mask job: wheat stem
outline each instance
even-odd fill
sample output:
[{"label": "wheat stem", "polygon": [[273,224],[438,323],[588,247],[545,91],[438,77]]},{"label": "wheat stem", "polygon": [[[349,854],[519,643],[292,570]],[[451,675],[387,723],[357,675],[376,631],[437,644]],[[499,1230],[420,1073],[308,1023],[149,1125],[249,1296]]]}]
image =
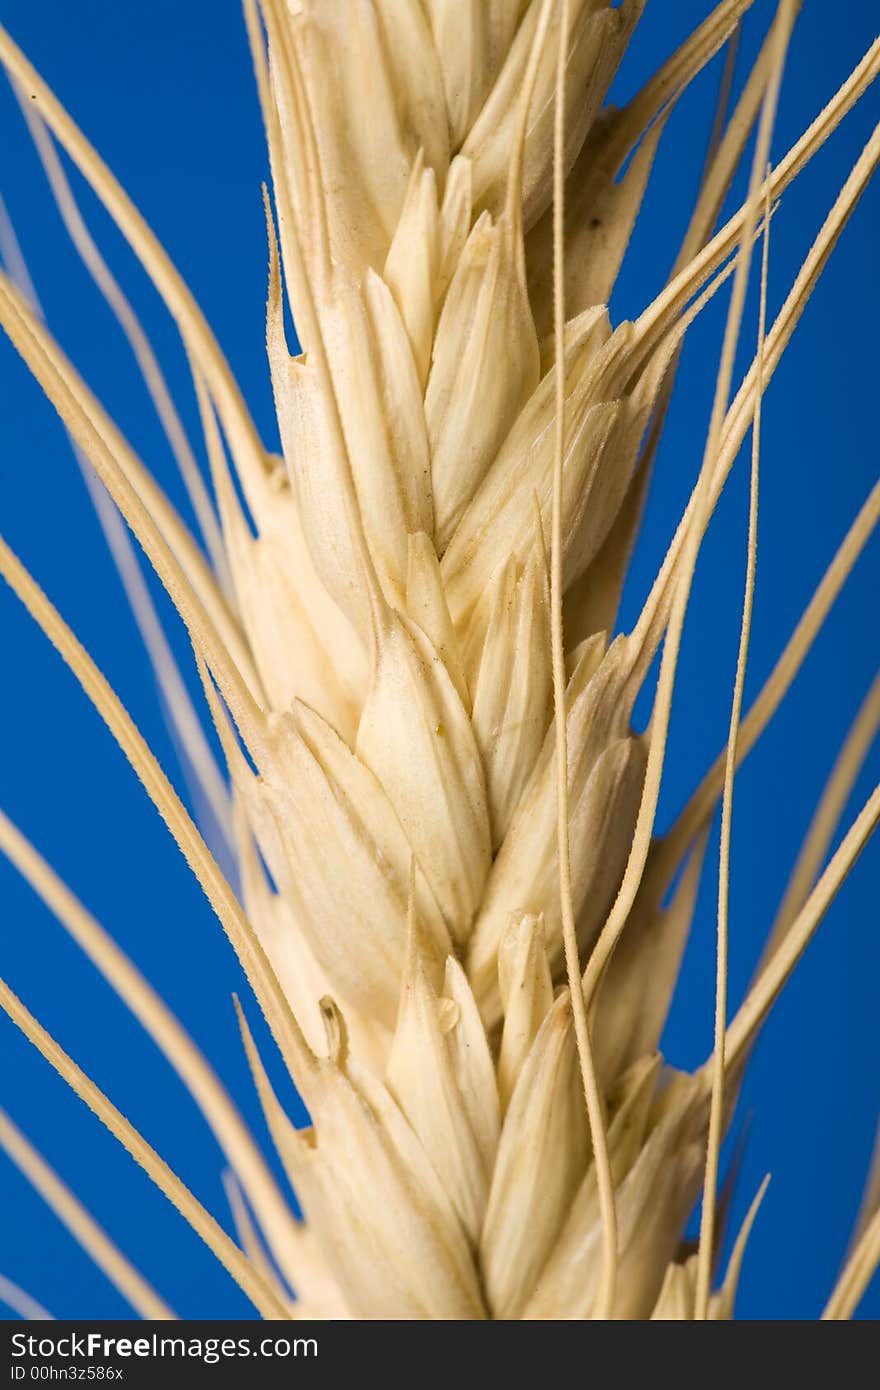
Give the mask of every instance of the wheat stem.
[{"label": "wheat stem", "polygon": [[[287,1294],[280,1282],[266,1254],[258,1233],[250,1214],[241,1185],[234,1171],[228,1168],[222,1175],[224,1189],[232,1216],[238,1242],[252,1266],[258,1270],[268,1285],[274,1289],[279,1299],[287,1299]],[[271,1240],[271,1230],[268,1235]]]},{"label": "wheat stem", "polygon": [[783,15],[784,0],[780,0],[774,19],[750,72],[729,122],[713,150],[710,140],[710,154],[695,206],[673,268],[672,279],[702,250],[717,218],[760,110],[773,69],[776,37]]},{"label": "wheat stem", "polygon": [[[759,193],[760,203],[775,202],[811,160],[880,73],[880,38],[878,38],[808,129],[770,173]],[[747,200],[711,240],[671,281],[638,320],[639,335],[649,346],[679,312],[682,306],[717,267],[731,252],[741,237],[743,227],[750,219],[751,203]],[[767,366],[771,360],[772,329],[767,346]],[[778,44],[778,33],[773,34],[773,43]]]},{"label": "wheat stem", "polygon": [[231,579],[215,512],[189,441],[155,353],[139,319],[101,254],[84,220],[45,125],[31,102],[26,100],[17,84],[13,83],[13,88],[65,228],[79,256],[117,320],[130,346],[177,465],[214,568],[227,596],[232,592]]},{"label": "wheat stem", "polygon": [[864,1230],[848,1259],[822,1314],[822,1320],[845,1320],[852,1317],[880,1262],[880,1208],[878,1208]]},{"label": "wheat stem", "polygon": [[277,1185],[223,1084],[176,1018],[111,937],[91,915],[13,823],[0,810],[0,848],[86,954],[153,1039],[191,1094],[244,1186],[287,1277],[295,1284],[298,1272],[294,1221]]},{"label": "wheat stem", "polygon": [[[75,440],[68,436],[146,651],[172,727],[172,733],[179,739],[183,754],[197,780],[197,794],[206,798],[211,813],[229,845],[231,841],[231,811],[228,792],[191,701],[169,642],[162,627],[124,523],[111,499]],[[11,222],[0,197],[0,243],[3,259],[11,270],[13,282],[41,320],[44,316]]]},{"label": "wheat stem", "polygon": [[236,715],[241,730],[254,753],[260,748],[262,737],[262,712],[200,599],[187,580],[147,507],[138,495],[113,447],[114,440],[104,435],[89,408],[87,394],[26,303],[20,299],[5,276],[0,271],[0,323],[58,411],[73,438],[80,445],[142,545],[194,639],[207,653]]},{"label": "wheat stem", "polygon": [[181,850],[220,921],[261,1004],[283,1056],[301,1086],[307,1086],[311,1056],[267,958],[227,882],[161,768],[112,688],[5,541],[0,537],[0,573],[63,658],[115,738]]},{"label": "wheat stem", "polygon": [[0,1145],[94,1262],[141,1317],[149,1319],[169,1320],[177,1317],[110,1239],[80,1202],[4,1112],[0,1109]]},{"label": "wheat stem", "polygon": [[[773,714],[803,660],[832,603],[880,515],[880,483],[870,493],[782,655],[740,730],[741,757],[745,757]],[[880,125],[872,135],[828,215],[766,339],[762,361],[762,387],[765,391],[826,261],[880,158]],[[651,632],[660,632],[673,588],[673,579],[682,560],[698,502],[698,486],[693,492],[631,636],[638,648],[646,643]],[[715,507],[752,417],[756,387],[756,365],[753,361],[727,415],[727,422],[709,499],[710,510]],[[669,835],[669,845],[675,844],[679,857],[713,807],[722,786],[726,754],[723,750]]]},{"label": "wheat stem", "polygon": [[744,304],[753,234],[758,220],[762,191],[766,206],[767,193],[760,186],[761,172],[766,164],[786,49],[795,11],[790,3],[777,35],[774,70],[764,102],[751,175],[747,214],[740,227],[740,250],[735,272],[704,458],[695,491],[693,518],[684,540],[680,570],[676,579],[651,721],[650,745],[642,797],[631,849],[622,884],[586,968],[583,981],[587,1000],[591,1002],[634,902],[649,849],[659,793],[679,647],[697,554],[710,516],[711,483],[716,470],[734,362],[734,356]]},{"label": "wheat stem", "polygon": [[262,1315],[267,1317],[288,1318],[287,1310],[214,1219],[132,1125],[29,1012],[4,981],[0,978],[0,1006],[13,1022],[142,1168],[200,1237]]},{"label": "wheat stem", "polygon": [[17,1314],[19,1318],[31,1321],[54,1321],[53,1315],[40,1303],[13,1281],[0,1273],[0,1303],[4,1304]]},{"label": "wheat stem", "polygon": [[[741,725],[738,742],[738,765],[742,764],[769,724],[799,672],[832,607],[880,520],[880,485],[879,481],[870,491],[820,581],[786,645]],[[723,782],[727,750],[723,750],[681,812],[658,849],[670,873],[712,812]]]},{"label": "wheat stem", "polygon": [[263,469],[263,450],[233,374],[192,295],[152,230],[73,120],[5,30],[0,25],[0,60],[42,117],[113,218],[173,315],[183,338],[210,384],[228,432],[240,446],[242,457],[259,476]]},{"label": "wheat stem", "polygon": [[805,901],[821,867],[841,816],[880,727],[880,673],[874,679],[863,701],[841,748],[812,818],[765,948],[765,958],[771,954]]},{"label": "wheat stem", "polygon": [[743,16],[751,7],[754,0],[721,0],[709,16],[689,36],[627,105],[621,114],[621,127],[627,131],[643,132],[676,92],[686,86],[710,61],[735,31]]},{"label": "wheat stem", "polygon": [[870,796],[801,909],[763,968],[727,1030],[726,1050],[729,1068],[734,1068],[752,1042],[774,1001],[783,987],[880,820],[880,784]]},{"label": "wheat stem", "polygon": [[740,635],[728,738],[722,806],[718,885],[716,986],[715,997],[715,1051],[695,1297],[695,1320],[706,1320],[708,1313],[714,1246],[714,1224],[720,1150],[723,1132],[725,1063],[724,1048],[727,1013],[730,857],[734,781],[737,761],[737,747],[753,612],[757,554],[760,448],[760,412],[764,338],[765,334],[769,239],[769,216],[765,215],[758,334],[758,367],[752,435],[746,576]]}]

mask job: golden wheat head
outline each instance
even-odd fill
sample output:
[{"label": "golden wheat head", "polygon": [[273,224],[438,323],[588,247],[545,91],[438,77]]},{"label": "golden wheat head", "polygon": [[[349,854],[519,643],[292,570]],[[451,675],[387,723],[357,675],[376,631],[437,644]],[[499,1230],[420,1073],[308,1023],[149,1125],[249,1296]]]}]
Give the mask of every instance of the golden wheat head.
[{"label": "golden wheat head", "polygon": [[[0,1004],[149,1173],[266,1317],[385,1319],[729,1318],[758,1192],[720,1282],[714,1282],[719,1149],[755,1035],[880,815],[878,789],[825,863],[835,824],[880,719],[880,685],[871,691],[842,753],[748,995],[730,1019],[726,998],[727,893],[734,773],[771,718],[880,514],[880,484],[872,491],[757,702],[741,717],[755,572],[761,402],[813,286],[880,156],[876,130],[830,211],[775,320],[765,321],[770,225],[784,191],[880,72],[878,42],[775,168],[767,159],[796,3],[783,0],[735,108],[710,149],[699,197],[669,281],[635,320],[613,323],[607,308],[668,116],[684,88],[734,34],[750,0],[725,0],[624,108],[606,98],[645,3],[641,0],[244,0],[271,166],[267,348],[282,455],[264,448],[225,360],[182,279],[128,197],[15,44],[0,32],[0,49],[71,237],[126,330],[190,491],[202,535],[196,538],[43,325],[6,225],[0,321],[61,417],[82,460],[187,760],[238,865],[239,895],[107,681],[8,545],[0,540],[0,571],[61,654],[118,741],[212,904],[309,1112],[309,1128],[297,1131],[274,1094],[240,1006],[241,1034],[272,1137],[303,1213],[297,1214],[211,1067],[118,947],[12,823],[0,815],[0,845],[155,1038],[205,1114],[228,1160],[235,1242],[3,983]],[[667,836],[653,837],[682,629],[698,551],[727,476],[751,431],[751,495],[742,628],[727,747]],[[631,631],[618,630],[617,610],[679,352],[689,326],[725,283],[731,296],[702,464],[657,578]],[[85,227],[55,149],[58,141],[120,227],[176,320],[189,358],[211,476],[203,478],[148,340]],[[722,797],[715,1048],[693,1075],[666,1066],[658,1049],[696,899],[709,820]],[[168,1317],[170,1311],[11,1122],[0,1114],[0,1142],[141,1314]],[[120,513],[172,597],[192,643],[205,701],[199,712],[161,635]],[[880,1254],[878,1204],[871,1199],[827,1316],[851,1314]],[[738,385],[733,367],[752,260],[761,260],[761,307],[754,360]],[[749,194],[719,231],[718,214],[753,131]],[[644,734],[632,729],[634,700],[661,652],[652,716]],[[698,1252],[682,1253],[683,1228],[703,1189]],[[201,721],[209,711],[226,763],[219,769]]]}]

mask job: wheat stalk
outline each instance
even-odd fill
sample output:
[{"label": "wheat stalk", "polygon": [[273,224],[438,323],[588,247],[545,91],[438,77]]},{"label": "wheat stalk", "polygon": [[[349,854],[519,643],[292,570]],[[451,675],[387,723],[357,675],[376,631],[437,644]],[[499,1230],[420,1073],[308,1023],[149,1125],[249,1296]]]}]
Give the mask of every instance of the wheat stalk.
[{"label": "wheat stalk", "polygon": [[[70,236],[128,335],[192,499],[207,554],[47,331],[7,225],[0,322],[63,420],[95,490],[95,502],[202,800],[237,858],[242,902],[111,686],[7,543],[0,540],[0,572],[54,645],[119,743],[216,911],[311,1118],[298,1132],[275,1096],[240,1005],[241,1034],[274,1143],[304,1213],[296,1215],[218,1078],[162,1001],[16,826],[0,814],[0,847],[107,978],[182,1077],[226,1154],[237,1244],[2,982],[0,1005],[166,1193],[265,1317],[434,1319],[729,1318],[761,1186],[715,1292],[718,1153],[747,1058],[764,1018],[880,817],[876,790],[822,871],[835,827],[880,719],[876,688],[867,699],[830,781],[750,991],[730,1022],[727,1007],[728,878],[735,770],[769,722],[879,516],[880,484],[869,496],[763,692],[741,719],[756,561],[760,404],[819,274],[880,157],[876,130],[841,191],[774,322],[766,326],[769,229],[776,202],[880,71],[878,42],[787,155],[769,167],[770,140],[796,4],[783,0],[734,112],[712,143],[698,202],[669,282],[633,323],[610,324],[607,307],[669,112],[691,80],[735,33],[750,0],[724,0],[623,110],[604,105],[644,0],[263,0],[244,6],[271,161],[267,345],[283,458],[265,451],[220,348],[169,258],[118,183],[14,43],[0,31],[0,49]],[[746,589],[728,745],[668,836],[653,838],[682,630],[698,553],[726,479],[750,429],[753,456]],[[691,323],[729,278],[732,289],[702,467],[657,579],[631,632],[616,632],[618,603],[682,340]],[[206,487],[152,347],[85,226],[51,139],[54,135],[114,218],[175,318],[189,357],[211,477]],[[715,1049],[694,1075],[671,1070],[657,1052],[694,906],[707,825],[723,792]],[[14,1126],[0,1114],[0,1142],[134,1306],[147,1316],[174,1316]],[[150,602],[118,508],[182,616],[226,767],[222,776]],[[825,1316],[850,1315],[880,1255],[875,1202],[867,1202],[858,1239]],[[730,399],[752,250],[762,237],[761,317],[754,361]],[[713,229],[753,128],[752,180],[743,207],[716,233]],[[649,730],[632,732],[633,701],[663,649]],[[705,1195],[698,1252],[681,1254],[682,1230],[702,1187]],[[292,356],[284,324],[290,306],[302,351]]]}]

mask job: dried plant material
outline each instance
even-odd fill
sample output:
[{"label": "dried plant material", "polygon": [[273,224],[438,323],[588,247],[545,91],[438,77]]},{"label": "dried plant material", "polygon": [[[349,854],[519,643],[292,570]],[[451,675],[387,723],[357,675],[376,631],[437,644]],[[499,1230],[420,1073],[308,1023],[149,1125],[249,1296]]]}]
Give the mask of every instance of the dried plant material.
[{"label": "dried plant material", "polygon": [[[678,97],[734,32],[750,0],[723,0],[622,110],[607,104],[607,90],[637,28],[644,0],[245,0],[245,17],[271,162],[266,348],[282,457],[265,449],[229,368],[189,291],[127,195],[8,36],[0,44],[68,233],[124,327],[191,493],[209,559],[116,424],[54,342],[21,273],[0,271],[0,322],[106,491],[100,506],[120,511],[185,623],[225,775],[198,725],[188,743],[235,860],[238,894],[117,696],[15,553],[0,539],[0,572],[67,664],[126,755],[225,929],[310,1121],[298,1130],[284,1109],[238,1005],[242,1041],[272,1141],[297,1198],[289,1202],[210,1065],[114,941],[3,815],[0,845],[164,1051],[221,1142],[238,1245],[1,982],[0,1005],[141,1164],[265,1317],[442,1320],[729,1319],[761,1186],[719,1287],[713,1288],[718,1151],[758,1029],[880,817],[876,790],[823,870],[832,835],[880,718],[873,688],[834,771],[752,986],[728,1023],[726,973],[733,772],[766,727],[880,516],[880,485],[871,492],[762,694],[740,719],[753,591],[759,406],[824,265],[880,158],[880,130],[868,142],[766,332],[767,232],[780,197],[880,72],[879,40],[796,144],[764,175],[795,1],[783,0],[728,122],[720,120],[675,267],[633,321],[614,321],[608,307]],[[652,838],[690,588],[712,514],[749,428],[755,441],[747,593],[728,747],[666,837]],[[617,613],[682,343],[695,319],[729,280],[733,288],[703,457],[688,503],[633,630],[620,632]],[[715,1053],[691,1075],[666,1066],[658,1051],[695,910],[712,810],[723,791]],[[154,352],[84,223],[58,159],[53,136],[105,205],[175,318],[189,361],[204,440],[190,444]],[[17,1130],[0,1115],[0,1141],[140,1313],[171,1314]],[[880,1255],[873,1195],[826,1317],[850,1317]],[[738,386],[733,371],[754,244],[763,235],[765,255],[758,354]],[[714,233],[720,209],[756,124],[752,178],[745,203]],[[648,728],[633,730],[634,704],[659,655],[660,671]],[[682,1234],[706,1174],[699,1251],[682,1252]],[[171,700],[180,729],[194,707]],[[210,486],[195,460],[204,445]]]},{"label": "dried plant material", "polygon": [[0,1110],[0,1145],[7,1155],[26,1176],[93,1261],[107,1276],[122,1295],[142,1317],[148,1319],[171,1320],[176,1316],[116,1247],[81,1204],[7,1116]]}]

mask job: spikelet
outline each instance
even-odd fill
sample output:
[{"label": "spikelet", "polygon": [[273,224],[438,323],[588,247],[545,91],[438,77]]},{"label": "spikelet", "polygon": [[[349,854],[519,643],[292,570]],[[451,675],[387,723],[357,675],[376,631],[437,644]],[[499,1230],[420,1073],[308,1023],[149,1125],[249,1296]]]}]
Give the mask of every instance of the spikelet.
[{"label": "spikelet", "polygon": [[[730,1318],[754,1203],[722,1285],[701,1311],[699,1258],[681,1259],[682,1230],[702,1184],[711,1107],[708,1070],[689,1075],[667,1068],[657,1051],[696,901],[705,843],[698,823],[673,856],[662,841],[648,847],[662,699],[646,734],[632,729],[633,704],[666,631],[675,632],[677,595],[764,382],[720,423],[690,510],[637,628],[616,633],[617,606],[677,352],[690,323],[751,245],[762,209],[758,198],[632,322],[611,323],[608,307],[671,103],[732,32],[748,0],[725,0],[631,106],[618,112],[604,102],[645,0],[266,0],[246,5],[271,159],[267,352],[284,459],[264,453],[195,309],[77,140],[70,146],[174,307],[193,362],[232,592],[224,596],[192,561],[192,547],[121,438],[10,286],[2,293],[6,331],[40,377],[174,595],[198,588],[197,602],[181,603],[232,788],[234,837],[245,915],[132,731],[3,550],[3,572],[65,653],[135,764],[234,941],[311,1118],[297,1131],[274,1092],[240,1010],[245,1047],[271,1134],[303,1212],[261,1233],[303,1253],[303,1273],[235,1274],[263,1312],[376,1319]],[[36,90],[42,114],[67,138],[49,97],[4,39],[4,61]],[[753,1031],[742,1030],[722,1113],[729,1118]],[[774,72],[778,77],[792,6],[782,5]],[[554,172],[564,185],[564,242],[554,212]],[[260,1224],[260,1191],[238,1177]],[[758,112],[738,122],[741,147]],[[671,900],[673,870],[691,852]],[[791,172],[768,190],[763,215]],[[709,240],[711,216],[689,250]],[[571,863],[560,856],[560,815]]]}]

